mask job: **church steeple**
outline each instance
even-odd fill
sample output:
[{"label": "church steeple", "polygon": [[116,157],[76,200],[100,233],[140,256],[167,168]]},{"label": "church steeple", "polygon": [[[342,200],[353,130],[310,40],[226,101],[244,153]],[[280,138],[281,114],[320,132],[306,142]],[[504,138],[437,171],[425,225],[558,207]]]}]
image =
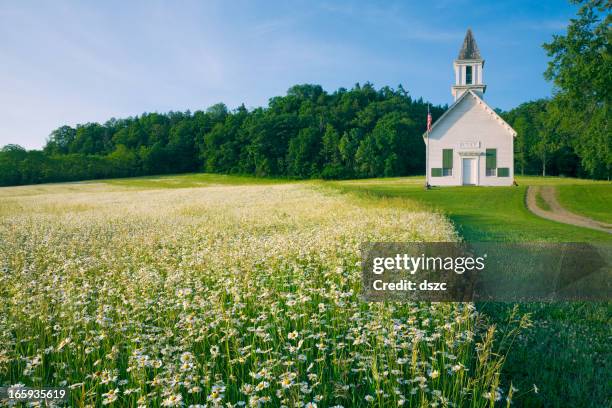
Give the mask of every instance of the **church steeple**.
[{"label": "church steeple", "polygon": [[468,28],[461,48],[459,52],[458,57],[454,62],[455,78],[455,83],[452,87],[452,94],[455,101],[467,90],[472,90],[482,97],[486,89],[486,85],[483,82],[483,75],[482,75],[484,63],[470,27]]}]

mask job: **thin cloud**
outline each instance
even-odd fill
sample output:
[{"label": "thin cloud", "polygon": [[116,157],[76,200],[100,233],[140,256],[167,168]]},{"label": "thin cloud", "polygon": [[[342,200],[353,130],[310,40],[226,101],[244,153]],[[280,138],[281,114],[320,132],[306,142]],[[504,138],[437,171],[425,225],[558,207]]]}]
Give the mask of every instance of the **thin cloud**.
[{"label": "thin cloud", "polygon": [[[284,93],[292,84],[309,82],[318,83],[330,91],[369,80],[379,86],[403,84],[412,95],[439,103],[449,103],[453,61],[468,26],[472,26],[487,62],[488,99],[498,106],[507,109],[521,102],[550,94],[550,85],[541,78],[547,62],[540,44],[564,27],[574,11],[574,6],[553,4],[529,9],[502,2],[485,4],[470,13],[454,1],[362,3],[333,1],[283,2],[270,1],[244,2],[236,6],[221,2],[183,2],[176,4],[161,2],[52,3],[32,4],[27,3],[0,3],[0,54],[3,60],[0,69],[0,106],[0,144],[19,143],[29,147],[41,147],[48,134],[57,126],[136,115],[145,111],[198,110],[222,100],[231,108],[243,103],[250,107],[265,105],[270,97]],[[522,82],[531,86],[513,88],[512,93],[502,91],[516,68],[504,62],[519,59]]]},{"label": "thin cloud", "polygon": [[516,23],[520,28],[524,29],[540,31],[559,31],[567,29],[568,22],[560,20],[536,20],[538,21],[530,20],[526,20],[524,21]]}]

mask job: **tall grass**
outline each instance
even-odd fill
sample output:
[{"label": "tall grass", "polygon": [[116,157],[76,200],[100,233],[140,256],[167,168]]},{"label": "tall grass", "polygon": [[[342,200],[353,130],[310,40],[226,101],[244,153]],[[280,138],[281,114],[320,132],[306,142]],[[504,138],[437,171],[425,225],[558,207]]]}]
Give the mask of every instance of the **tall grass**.
[{"label": "tall grass", "polygon": [[[498,384],[504,356],[494,349],[496,332],[470,304],[368,303],[360,299],[359,245],[365,241],[441,241],[457,239],[450,224],[439,215],[399,208],[360,206],[339,195],[320,192],[305,185],[284,185],[210,187],[197,189],[106,191],[100,189],[57,193],[19,194],[0,199],[6,210],[0,213],[0,385],[63,386],[71,388],[70,406],[131,406],[135,407],[186,406],[455,406],[481,407],[504,403],[507,396]],[[513,332],[504,335],[508,340],[517,335]]]}]

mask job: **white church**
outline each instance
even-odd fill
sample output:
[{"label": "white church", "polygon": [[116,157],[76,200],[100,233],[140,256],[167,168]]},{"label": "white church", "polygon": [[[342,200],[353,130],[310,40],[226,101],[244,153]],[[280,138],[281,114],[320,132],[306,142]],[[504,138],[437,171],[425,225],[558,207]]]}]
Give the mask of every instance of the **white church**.
[{"label": "white church", "polygon": [[513,158],[513,144],[516,133],[483,99],[486,88],[483,78],[484,61],[481,56],[471,30],[469,28],[458,56],[454,62],[455,84],[451,87],[454,102],[444,114],[431,126],[429,134],[423,135],[426,146],[427,164],[427,182],[433,186],[477,185],[482,186],[508,186],[513,184],[514,177]]}]

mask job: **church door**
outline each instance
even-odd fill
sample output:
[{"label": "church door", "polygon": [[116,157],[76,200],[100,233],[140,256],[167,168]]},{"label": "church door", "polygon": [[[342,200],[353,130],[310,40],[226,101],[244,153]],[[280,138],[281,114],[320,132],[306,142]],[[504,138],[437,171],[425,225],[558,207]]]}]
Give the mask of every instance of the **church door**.
[{"label": "church door", "polygon": [[476,185],[476,160],[473,158],[462,158],[462,177],[463,185]]}]

